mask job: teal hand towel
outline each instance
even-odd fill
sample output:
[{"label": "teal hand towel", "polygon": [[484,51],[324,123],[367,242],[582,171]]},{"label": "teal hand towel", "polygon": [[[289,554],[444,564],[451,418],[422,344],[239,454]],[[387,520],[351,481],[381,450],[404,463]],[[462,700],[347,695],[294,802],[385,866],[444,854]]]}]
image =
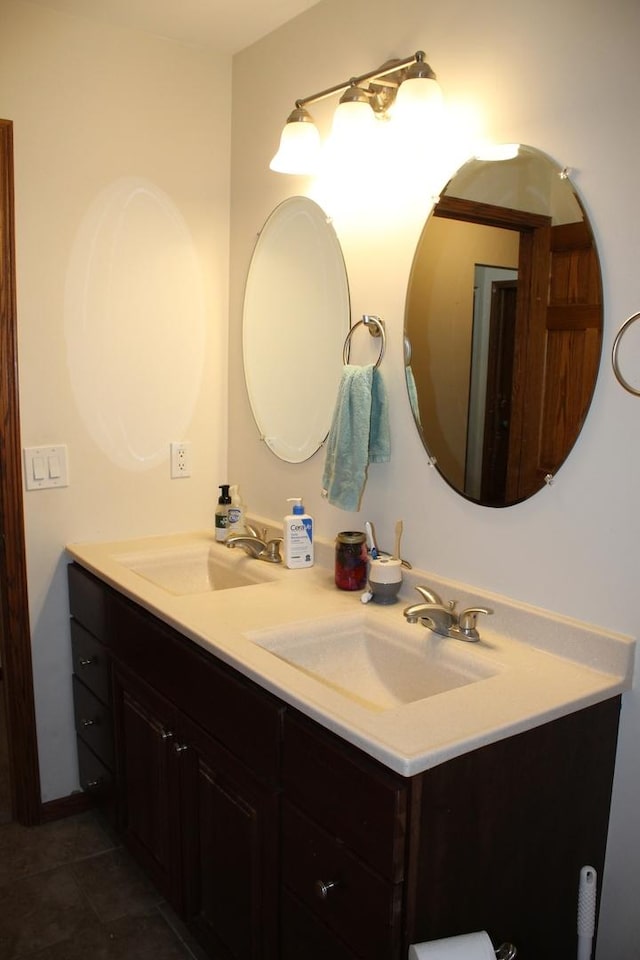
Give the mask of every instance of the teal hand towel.
[{"label": "teal hand towel", "polygon": [[370,365],[364,366],[346,365],[343,370],[329,435],[327,439],[325,464],[322,483],[326,497],[331,504],[347,511],[358,511],[366,480],[368,464],[372,462],[384,462],[390,460],[390,445],[388,405],[384,382],[377,369]]},{"label": "teal hand towel", "polygon": [[405,374],[409,398],[410,404],[414,418],[419,427],[421,425],[419,404],[415,379],[412,369],[410,365],[405,365]]}]

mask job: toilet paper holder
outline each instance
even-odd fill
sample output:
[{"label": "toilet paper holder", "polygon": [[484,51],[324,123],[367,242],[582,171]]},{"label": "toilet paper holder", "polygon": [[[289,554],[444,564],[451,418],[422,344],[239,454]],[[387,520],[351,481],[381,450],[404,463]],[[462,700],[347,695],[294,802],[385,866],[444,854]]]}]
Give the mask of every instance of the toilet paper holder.
[{"label": "toilet paper holder", "polygon": [[512,944],[506,942],[496,949],[496,960],[514,960],[517,956],[517,948]]}]

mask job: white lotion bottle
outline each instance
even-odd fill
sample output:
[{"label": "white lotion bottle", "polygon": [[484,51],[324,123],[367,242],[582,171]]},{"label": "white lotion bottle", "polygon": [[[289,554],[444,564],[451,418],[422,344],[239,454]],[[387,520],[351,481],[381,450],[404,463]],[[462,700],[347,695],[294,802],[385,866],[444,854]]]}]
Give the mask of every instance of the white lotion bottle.
[{"label": "white lotion bottle", "polygon": [[314,560],[313,525],[313,520],[311,516],[305,513],[302,498],[288,498],[287,502],[292,502],[294,505],[291,513],[284,517],[284,549],[285,565],[290,569],[304,568],[313,566]]},{"label": "white lotion bottle", "polygon": [[230,486],[230,492],[231,502],[228,508],[228,534],[236,534],[244,532],[245,526],[244,520],[245,510],[237,483]]}]

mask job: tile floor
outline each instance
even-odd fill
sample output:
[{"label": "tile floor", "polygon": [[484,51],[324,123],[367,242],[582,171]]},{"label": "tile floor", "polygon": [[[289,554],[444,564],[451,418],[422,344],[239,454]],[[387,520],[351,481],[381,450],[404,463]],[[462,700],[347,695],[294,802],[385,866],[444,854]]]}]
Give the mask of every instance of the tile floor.
[{"label": "tile floor", "polygon": [[83,814],[30,828],[14,823],[0,824],[0,960],[183,960],[204,960],[203,955],[167,905],[93,813]]}]

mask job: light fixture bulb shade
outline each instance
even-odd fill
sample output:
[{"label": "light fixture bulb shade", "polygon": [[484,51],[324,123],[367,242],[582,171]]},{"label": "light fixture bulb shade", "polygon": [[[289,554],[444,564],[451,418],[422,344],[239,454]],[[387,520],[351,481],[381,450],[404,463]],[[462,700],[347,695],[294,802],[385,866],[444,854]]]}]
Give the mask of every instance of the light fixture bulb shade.
[{"label": "light fixture bulb shade", "polygon": [[414,78],[409,77],[402,82],[398,90],[393,108],[394,117],[406,115],[416,119],[422,114],[437,117],[442,113],[443,101],[442,91],[436,79],[424,77]]},{"label": "light fixture bulb shade", "polygon": [[320,135],[314,123],[307,121],[287,122],[282,132],[278,151],[271,161],[270,169],[275,172],[301,175],[313,173],[317,168],[320,152]]},{"label": "light fixture bulb shade", "polygon": [[334,114],[332,126],[332,136],[345,136],[350,138],[357,137],[359,133],[371,130],[376,121],[372,108],[366,100],[346,100],[339,103]]}]

